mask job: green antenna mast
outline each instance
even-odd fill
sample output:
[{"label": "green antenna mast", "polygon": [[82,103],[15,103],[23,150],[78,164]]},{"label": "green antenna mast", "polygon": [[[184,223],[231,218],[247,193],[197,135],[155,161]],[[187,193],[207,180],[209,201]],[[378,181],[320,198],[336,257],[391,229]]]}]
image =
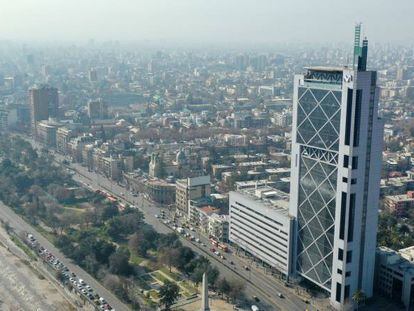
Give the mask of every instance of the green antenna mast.
[{"label": "green antenna mast", "polygon": [[361,46],[361,33],[362,25],[363,24],[359,23],[355,25],[354,47],[354,55],[353,66],[354,70],[356,69],[359,71],[366,71],[367,60],[368,44],[368,40],[366,39],[363,40]]}]

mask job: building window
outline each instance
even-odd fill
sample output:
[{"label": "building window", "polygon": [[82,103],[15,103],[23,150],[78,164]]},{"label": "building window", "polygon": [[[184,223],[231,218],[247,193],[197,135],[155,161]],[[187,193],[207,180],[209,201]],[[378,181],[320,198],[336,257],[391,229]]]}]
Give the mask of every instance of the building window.
[{"label": "building window", "polygon": [[338,249],[338,260],[341,260],[342,262],[343,258],[343,253],[344,255],[343,250],[344,249]]},{"label": "building window", "polygon": [[351,193],[350,198],[350,203],[348,219],[348,242],[354,241],[353,240],[354,223],[355,213],[355,193]]},{"label": "building window", "polygon": [[352,251],[347,251],[346,259],[346,263],[351,263],[352,261]]},{"label": "building window", "polygon": [[343,177],[342,180],[345,184],[346,183],[348,182],[348,178],[347,177]]},{"label": "building window", "polygon": [[356,178],[352,178],[354,179],[351,179],[351,184],[356,184],[357,183],[357,179]]},{"label": "building window", "polygon": [[346,277],[350,277],[351,275],[351,271],[346,271],[345,276]]},{"label": "building window", "polygon": [[349,157],[348,155],[344,155],[343,167],[346,168],[348,168],[349,164]]},{"label": "building window", "polygon": [[342,270],[341,269],[337,269],[337,273],[341,275],[342,275]]},{"label": "building window", "polygon": [[336,285],[336,300],[337,302],[341,302],[341,285],[342,284],[338,283]]},{"label": "building window", "polygon": [[350,295],[350,285],[346,285],[345,288],[344,296],[344,300],[348,299]]},{"label": "building window", "polygon": [[353,146],[358,148],[359,144],[360,128],[361,112],[362,92],[362,90],[357,90],[356,97],[355,115],[354,128],[354,137]]},{"label": "building window", "polygon": [[358,168],[358,158],[357,156],[353,156],[352,159],[352,168],[353,170]]},{"label": "building window", "polygon": [[345,224],[346,206],[346,197],[347,193],[346,192],[342,192],[341,203],[341,207],[340,224],[340,239],[344,240]]},{"label": "building window", "polygon": [[345,139],[345,145],[349,146],[350,144],[351,128],[351,124],[352,108],[353,90],[349,88],[348,87],[347,99],[347,103],[346,120]]}]

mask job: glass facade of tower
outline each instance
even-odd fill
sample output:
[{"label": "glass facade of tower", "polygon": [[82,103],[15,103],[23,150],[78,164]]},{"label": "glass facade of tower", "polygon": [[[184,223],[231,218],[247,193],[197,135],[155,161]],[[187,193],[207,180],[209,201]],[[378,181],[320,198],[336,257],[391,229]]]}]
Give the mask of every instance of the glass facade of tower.
[{"label": "glass facade of tower", "polygon": [[333,75],[326,73],[318,73],[318,76],[310,77],[312,81],[305,81],[304,85],[299,87],[298,92],[297,121],[297,135],[296,140],[300,145],[299,169],[298,229],[297,270],[303,275],[327,290],[331,288],[332,259],[333,255],[337,175],[341,104],[341,88],[342,74],[337,73]]}]

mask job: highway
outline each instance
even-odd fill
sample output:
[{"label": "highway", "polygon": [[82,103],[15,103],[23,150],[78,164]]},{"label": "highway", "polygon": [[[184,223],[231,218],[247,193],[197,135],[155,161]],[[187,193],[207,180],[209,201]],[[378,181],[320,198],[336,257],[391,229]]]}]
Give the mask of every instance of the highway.
[{"label": "highway", "polygon": [[49,250],[74,273],[88,284],[100,295],[105,298],[110,305],[116,310],[129,310],[129,308],[124,304],[122,302],[84,270],[63,255],[55,246],[39,233],[34,228],[18,215],[9,207],[0,202],[0,218],[5,221],[9,222],[10,226],[19,232],[27,232],[32,233],[40,244]]}]

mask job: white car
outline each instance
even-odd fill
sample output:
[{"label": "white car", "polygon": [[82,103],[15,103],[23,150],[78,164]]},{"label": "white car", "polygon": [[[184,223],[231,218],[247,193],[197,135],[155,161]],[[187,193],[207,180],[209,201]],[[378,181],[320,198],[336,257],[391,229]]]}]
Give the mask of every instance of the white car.
[{"label": "white car", "polygon": [[159,217],[156,213],[155,216],[154,214],[155,218],[159,218]]}]

